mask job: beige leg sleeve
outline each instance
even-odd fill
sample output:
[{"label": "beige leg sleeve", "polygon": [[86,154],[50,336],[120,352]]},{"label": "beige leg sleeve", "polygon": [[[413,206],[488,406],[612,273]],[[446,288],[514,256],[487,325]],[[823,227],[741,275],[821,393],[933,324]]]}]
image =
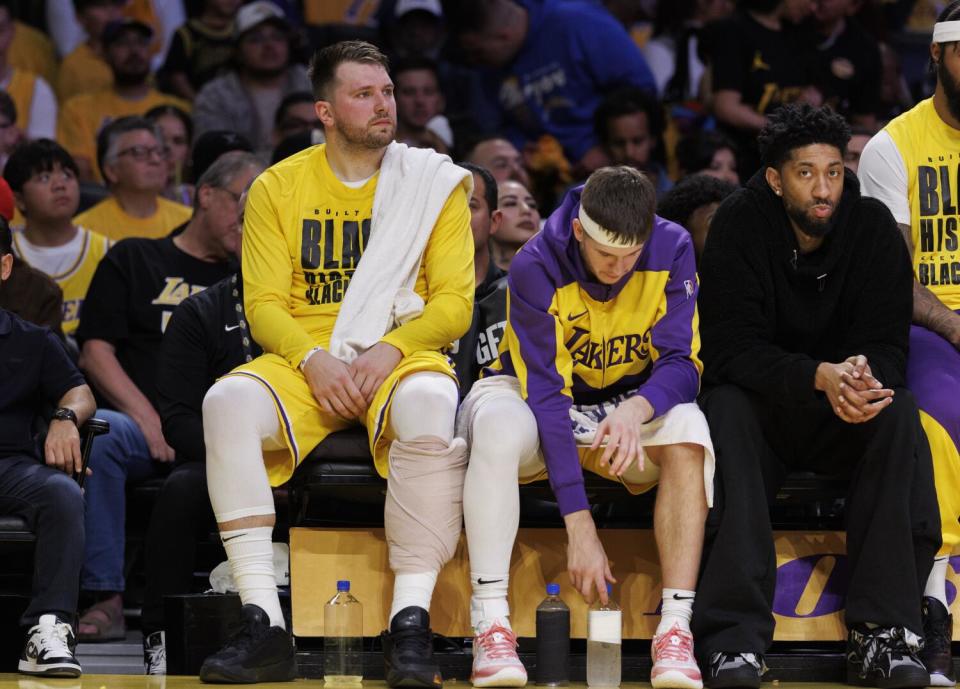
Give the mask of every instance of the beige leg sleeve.
[{"label": "beige leg sleeve", "polygon": [[385,509],[385,528],[391,568],[396,574],[431,571],[438,572],[454,555],[462,529],[462,495],[468,455],[465,441],[459,437],[448,443],[434,436],[422,436],[409,442],[394,441],[390,447],[388,485]]}]

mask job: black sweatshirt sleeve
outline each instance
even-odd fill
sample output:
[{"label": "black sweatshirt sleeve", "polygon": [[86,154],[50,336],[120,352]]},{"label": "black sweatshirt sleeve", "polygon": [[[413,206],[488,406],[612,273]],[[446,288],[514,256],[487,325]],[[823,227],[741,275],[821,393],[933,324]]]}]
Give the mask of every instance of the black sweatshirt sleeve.
[{"label": "black sweatshirt sleeve", "polygon": [[752,236],[747,225],[757,212],[741,193],[721,205],[714,217],[701,263],[699,305],[704,379],[707,384],[731,383],[753,391],[773,401],[802,403],[815,400],[814,378],[819,361],[803,353],[788,352],[774,343],[776,319],[770,261],[758,236]]},{"label": "black sweatshirt sleeve", "polygon": [[164,334],[158,366],[157,385],[158,401],[164,437],[168,444],[175,449],[178,461],[205,461],[205,449],[202,420],[202,402],[210,383],[203,320],[195,299],[189,297],[175,309]]},{"label": "black sweatshirt sleeve", "polygon": [[859,262],[860,279],[853,281],[861,287],[842,348],[847,356],[862,354],[866,356],[874,376],[887,388],[905,386],[906,376],[906,361],[912,312],[913,271],[906,245],[889,210],[879,202],[872,199],[861,199],[860,221],[870,234],[871,241],[859,243],[866,249],[864,259]]}]

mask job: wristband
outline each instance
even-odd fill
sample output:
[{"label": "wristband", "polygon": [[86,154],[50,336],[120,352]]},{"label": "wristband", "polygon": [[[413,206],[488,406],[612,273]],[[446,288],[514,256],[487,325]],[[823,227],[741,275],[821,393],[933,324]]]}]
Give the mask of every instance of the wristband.
[{"label": "wristband", "polygon": [[316,353],[324,349],[320,346],[315,346],[306,353],[303,358],[299,365],[299,369],[303,371],[309,359]]}]

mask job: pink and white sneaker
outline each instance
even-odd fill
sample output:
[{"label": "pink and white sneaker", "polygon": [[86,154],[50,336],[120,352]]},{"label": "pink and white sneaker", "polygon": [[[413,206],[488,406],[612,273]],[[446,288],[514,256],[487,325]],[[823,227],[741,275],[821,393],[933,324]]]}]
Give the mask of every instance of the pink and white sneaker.
[{"label": "pink and white sneaker", "polygon": [[486,629],[475,636],[473,644],[473,660],[471,680],[474,687],[524,687],[527,682],[527,673],[518,656],[516,634],[500,619],[495,619]]},{"label": "pink and white sneaker", "polygon": [[703,685],[701,674],[693,653],[693,638],[690,632],[681,629],[678,625],[674,625],[665,633],[654,637],[651,644],[651,654],[653,661],[653,667],[651,673],[651,684],[654,689],[702,689]]}]

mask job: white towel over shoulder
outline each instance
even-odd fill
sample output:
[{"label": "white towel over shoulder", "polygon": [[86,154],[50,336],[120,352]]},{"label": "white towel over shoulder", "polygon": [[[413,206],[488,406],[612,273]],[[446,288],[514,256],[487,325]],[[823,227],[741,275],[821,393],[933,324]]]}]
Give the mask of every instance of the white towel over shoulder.
[{"label": "white towel over shoulder", "polygon": [[458,184],[464,184],[468,194],[472,191],[472,176],[468,171],[453,164],[449,157],[428,149],[420,149],[393,142],[388,147],[383,159],[374,199],[370,236],[361,260],[345,294],[331,337],[329,352],[348,364],[376,343],[391,329],[422,314],[424,301],[413,291],[425,248],[442,209],[450,194]]}]

